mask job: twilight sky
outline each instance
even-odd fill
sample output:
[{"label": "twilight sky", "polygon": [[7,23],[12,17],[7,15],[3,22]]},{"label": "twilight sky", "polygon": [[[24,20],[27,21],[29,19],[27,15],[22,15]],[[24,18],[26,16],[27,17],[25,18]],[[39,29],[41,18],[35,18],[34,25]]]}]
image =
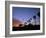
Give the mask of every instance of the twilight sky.
[{"label": "twilight sky", "polygon": [[37,14],[40,10],[40,8],[32,8],[20,7],[13,7],[12,10],[12,17],[13,19],[17,19],[23,22],[25,22],[30,18],[34,19],[33,18],[33,16],[36,15],[36,20],[37,24],[40,18],[37,16]]}]

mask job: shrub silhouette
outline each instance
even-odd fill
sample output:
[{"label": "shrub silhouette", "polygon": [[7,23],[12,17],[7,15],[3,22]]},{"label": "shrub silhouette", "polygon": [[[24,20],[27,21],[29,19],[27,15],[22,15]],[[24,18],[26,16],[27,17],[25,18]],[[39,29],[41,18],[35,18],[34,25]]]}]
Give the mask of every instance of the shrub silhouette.
[{"label": "shrub silhouette", "polygon": [[23,26],[21,25],[23,24],[19,24],[19,27]]}]

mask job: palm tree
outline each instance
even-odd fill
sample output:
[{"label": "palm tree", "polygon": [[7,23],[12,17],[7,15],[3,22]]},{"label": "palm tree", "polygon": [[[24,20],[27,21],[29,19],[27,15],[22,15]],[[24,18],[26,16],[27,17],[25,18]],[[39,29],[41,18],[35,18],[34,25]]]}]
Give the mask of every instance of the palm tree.
[{"label": "palm tree", "polygon": [[31,17],[28,21],[27,19],[28,24],[32,24],[31,23],[32,18]]},{"label": "palm tree", "polygon": [[33,19],[36,19],[36,16],[33,16]]},{"label": "palm tree", "polygon": [[39,11],[37,15],[40,17],[40,13]]},{"label": "palm tree", "polygon": [[31,18],[26,22],[31,22],[32,18]]},{"label": "palm tree", "polygon": [[33,18],[35,22],[36,25],[36,16],[33,16]]},{"label": "palm tree", "polygon": [[26,22],[23,24],[26,25],[28,23]]}]

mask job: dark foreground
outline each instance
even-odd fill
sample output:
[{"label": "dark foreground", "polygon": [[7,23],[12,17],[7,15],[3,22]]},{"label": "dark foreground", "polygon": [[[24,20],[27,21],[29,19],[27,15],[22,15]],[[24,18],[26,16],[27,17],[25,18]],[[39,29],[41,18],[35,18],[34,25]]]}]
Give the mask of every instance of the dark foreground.
[{"label": "dark foreground", "polygon": [[29,30],[40,30],[40,25],[30,25],[30,23],[27,27],[27,25],[24,25],[24,27],[13,27],[12,31],[18,31]]}]

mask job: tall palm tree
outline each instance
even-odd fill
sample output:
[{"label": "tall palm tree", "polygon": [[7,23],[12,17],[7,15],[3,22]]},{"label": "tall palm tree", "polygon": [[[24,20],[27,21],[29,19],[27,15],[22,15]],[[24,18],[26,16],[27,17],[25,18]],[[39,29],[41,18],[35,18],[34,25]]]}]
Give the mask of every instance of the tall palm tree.
[{"label": "tall palm tree", "polygon": [[36,16],[33,16],[33,18],[35,22],[36,25]]},{"label": "tall palm tree", "polygon": [[39,12],[37,14],[40,18],[40,12]]}]

